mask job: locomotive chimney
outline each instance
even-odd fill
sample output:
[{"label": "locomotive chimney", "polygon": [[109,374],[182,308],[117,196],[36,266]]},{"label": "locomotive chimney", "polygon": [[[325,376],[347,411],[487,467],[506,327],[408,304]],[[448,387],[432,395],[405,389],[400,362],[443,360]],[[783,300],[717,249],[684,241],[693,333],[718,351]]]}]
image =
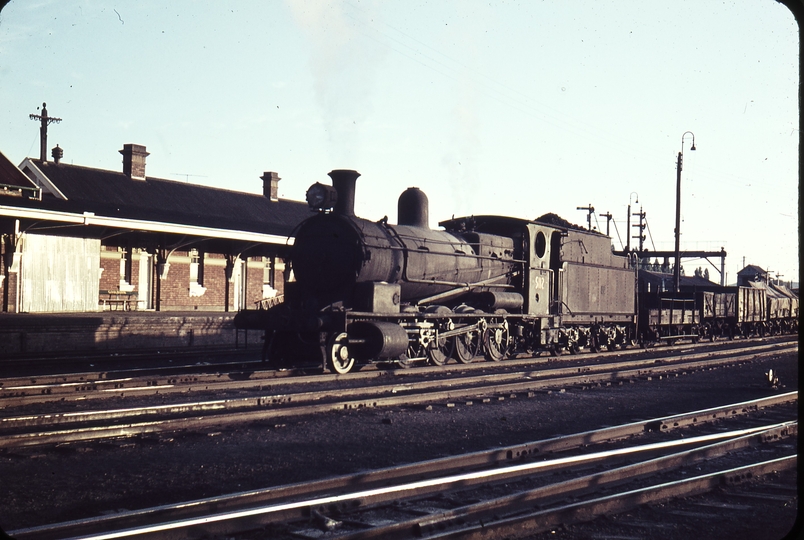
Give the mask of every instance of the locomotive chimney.
[{"label": "locomotive chimney", "polygon": [[333,210],[334,214],[349,216],[354,216],[355,186],[356,180],[360,175],[357,171],[340,169],[331,171],[328,175],[331,177],[333,185],[337,193],[337,201]]},{"label": "locomotive chimney", "polygon": [[425,193],[416,187],[410,187],[401,194],[398,200],[398,224],[401,225],[429,228],[429,202]]}]

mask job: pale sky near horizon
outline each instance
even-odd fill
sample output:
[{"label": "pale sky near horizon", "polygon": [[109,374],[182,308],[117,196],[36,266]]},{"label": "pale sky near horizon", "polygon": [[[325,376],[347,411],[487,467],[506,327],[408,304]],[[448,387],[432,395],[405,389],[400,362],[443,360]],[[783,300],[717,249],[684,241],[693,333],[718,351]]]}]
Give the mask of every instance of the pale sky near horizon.
[{"label": "pale sky near horizon", "polygon": [[[782,280],[798,280],[798,25],[787,8],[773,0],[677,0],[411,1],[248,1],[201,4],[189,1],[11,0],[0,13],[0,151],[16,163],[39,154],[38,124],[27,117],[47,101],[49,115],[64,119],[49,128],[48,149],[59,143],[67,163],[120,171],[122,144],[133,143],[148,147],[146,175],[241,191],[261,192],[263,171],[278,171],[280,197],[302,200],[312,182],[328,182],[327,172],[340,167],[359,170],[355,213],[369,219],[396,221],[396,198],[408,186],[420,187],[429,196],[431,226],[454,215],[504,214],[532,219],[551,211],[574,223],[586,224],[586,212],[575,209],[591,204],[598,214],[592,225],[606,231],[605,211],[614,215],[611,234],[616,249],[625,243],[627,205],[647,213],[649,249],[673,250],[677,158],[685,131],[694,132],[697,151],[690,151],[691,135],[683,140],[681,249],[727,250],[727,281],[732,284],[744,261],[783,275]],[[719,273],[704,260],[684,261],[687,275],[704,266],[716,282]]]}]

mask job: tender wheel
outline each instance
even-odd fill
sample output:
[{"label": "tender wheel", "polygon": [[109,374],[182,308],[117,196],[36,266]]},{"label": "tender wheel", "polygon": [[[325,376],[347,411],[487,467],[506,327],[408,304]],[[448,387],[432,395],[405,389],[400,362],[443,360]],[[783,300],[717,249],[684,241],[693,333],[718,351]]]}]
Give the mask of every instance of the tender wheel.
[{"label": "tender wheel", "polygon": [[506,322],[498,328],[488,328],[484,335],[484,340],[485,356],[488,360],[495,361],[501,361],[507,355],[509,347],[509,335]]},{"label": "tender wheel", "polygon": [[459,363],[467,364],[472,362],[473,358],[479,353],[480,345],[480,333],[476,330],[455,337],[454,348],[454,356]]},{"label": "tender wheel", "polygon": [[454,340],[445,338],[439,338],[433,341],[432,346],[427,351],[428,360],[431,364],[440,366],[445,365],[454,352],[455,346]]},{"label": "tender wheel", "polygon": [[355,364],[355,359],[352,357],[348,348],[348,334],[344,332],[338,334],[334,334],[330,340],[328,351],[328,359],[329,367],[338,374],[345,374],[351,371]]}]

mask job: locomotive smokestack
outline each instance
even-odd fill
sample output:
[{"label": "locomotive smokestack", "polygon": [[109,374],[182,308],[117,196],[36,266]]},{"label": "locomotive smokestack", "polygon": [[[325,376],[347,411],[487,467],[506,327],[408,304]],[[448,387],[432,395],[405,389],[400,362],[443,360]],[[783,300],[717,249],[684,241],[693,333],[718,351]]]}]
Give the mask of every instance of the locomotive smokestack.
[{"label": "locomotive smokestack", "polygon": [[404,191],[400,196],[398,200],[398,224],[401,225],[429,228],[429,202],[427,197],[424,192],[414,186]]},{"label": "locomotive smokestack", "polygon": [[337,201],[333,210],[334,214],[349,216],[354,216],[355,187],[356,179],[361,175],[357,171],[340,169],[331,171],[328,175],[331,177],[333,185],[337,193]]}]

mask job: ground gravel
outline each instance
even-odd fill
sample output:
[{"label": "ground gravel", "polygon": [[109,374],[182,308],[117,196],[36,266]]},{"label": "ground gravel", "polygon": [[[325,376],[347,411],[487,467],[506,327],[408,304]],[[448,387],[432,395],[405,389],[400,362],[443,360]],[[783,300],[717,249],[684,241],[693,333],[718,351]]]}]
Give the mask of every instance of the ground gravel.
[{"label": "ground gravel", "polygon": [[[516,444],[606,426],[752,399],[798,389],[798,355],[792,355],[654,381],[641,380],[609,388],[575,389],[487,403],[434,404],[430,410],[423,407],[348,411],[246,425],[207,434],[176,434],[171,437],[86,444],[0,453],[0,525],[6,531],[104,514],[327,477],[500,446]],[[778,373],[782,387],[774,390],[765,383],[764,373],[771,367]]]}]

